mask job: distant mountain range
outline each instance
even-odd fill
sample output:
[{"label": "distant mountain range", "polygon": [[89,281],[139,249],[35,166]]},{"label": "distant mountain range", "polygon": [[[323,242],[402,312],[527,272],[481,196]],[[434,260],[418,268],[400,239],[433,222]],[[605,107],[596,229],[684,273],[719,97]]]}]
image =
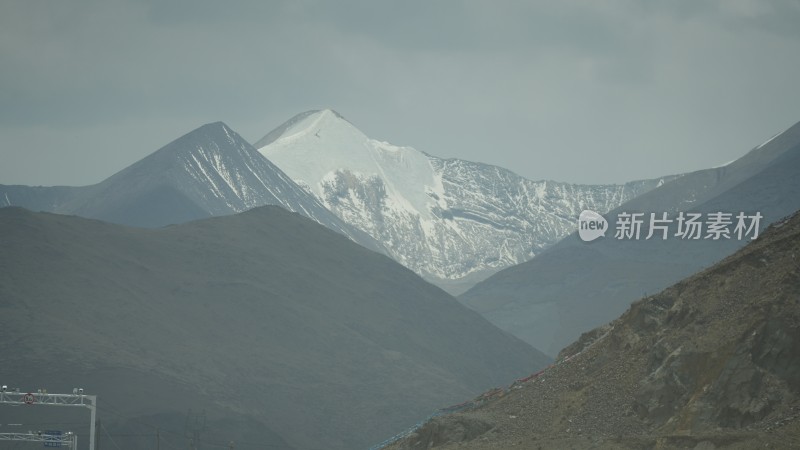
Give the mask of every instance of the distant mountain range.
[{"label": "distant mountain range", "polygon": [[21,206],[31,210],[70,214],[121,224],[143,227],[156,227],[187,222],[196,219],[238,213],[257,206],[277,205],[306,216],[350,238],[368,248],[379,250],[383,247],[364,233],[346,224],[330,212],[313,197],[294,183],[279,169],[263,157],[248,143],[222,122],[205,125],[179,138],[143,159],[95,185],[80,187],[56,187],[0,186],[0,206]]},{"label": "distant mountain range", "polygon": [[441,159],[408,147],[401,147],[369,138],[334,110],[308,111],[296,116],[254,144],[261,153],[312,194],[331,211],[353,227],[364,231],[384,245],[394,259],[436,284],[457,293],[500,269],[527,261],[574,230],[574,219],[584,208],[605,212],[676,177],[672,176],[651,180],[636,181],[620,185],[580,185],[547,181],[531,181],[499,167],[455,159]]},{"label": "distant mountain range", "polygon": [[258,151],[222,122],[202,126],[98,184],[82,187],[0,186],[0,206],[20,206],[33,210],[75,215],[139,227],[157,227],[202,218],[238,213],[257,206],[276,205],[307,216],[368,248],[388,254],[402,264],[451,293],[460,293],[499,270],[529,260],[573,230],[574,217],[583,209],[605,212],[676,177],[672,176],[617,185],[580,185],[548,181],[530,181],[502,168],[455,159],[440,159],[408,147],[398,147],[368,137],[333,110],[303,112],[257,141]]},{"label": "distant mountain range", "polygon": [[[654,212],[660,219],[665,212],[674,221],[679,212],[698,213],[705,222],[709,214],[720,212],[732,214],[731,219],[741,211],[749,215],[761,214],[760,228],[800,209],[800,124],[797,124],[728,165],[687,174],[629,201],[605,215],[611,229],[605,237],[589,243],[581,241],[576,232],[528,262],[499,272],[459,297],[461,301],[480,312],[494,323],[553,356],[584,332],[611,320],[627,309],[631,302],[658,291],[683,278],[722,259],[747,243],[750,239],[684,239],[675,236],[675,223],[668,239],[645,239],[647,232],[643,232],[639,240],[614,238],[616,219],[620,213],[643,213],[646,219]],[[576,214],[573,218],[573,231],[577,226]]]},{"label": "distant mountain range", "polygon": [[[205,219],[158,229],[133,228],[78,217],[32,212],[16,207],[0,209],[0,348],[3,384],[32,391],[44,387],[52,393],[68,393],[77,385],[98,396],[104,448],[111,447],[106,432],[121,449],[153,449],[157,431],[174,448],[187,446],[186,430],[197,426],[204,430],[199,449],[235,441],[237,449],[291,448],[298,449],[362,449],[400,428],[407,427],[432,411],[544,367],[550,360],[523,342],[502,331],[443,292],[389,258],[366,249],[304,217],[273,205],[230,216]],[[0,410],[0,424],[16,423],[22,408]],[[74,416],[66,421],[85,439],[84,419]],[[30,423],[48,422],[38,415]]]},{"label": "distant mountain range", "polygon": [[436,417],[386,449],[399,450],[432,448],[487,449],[513,448],[626,450],[643,449],[798,449],[800,437],[800,213],[791,218],[777,222],[758,239],[717,264],[633,305],[619,318],[588,333],[564,349],[554,366],[518,382],[508,389],[491,391],[466,404],[461,412]]},{"label": "distant mountain range", "polygon": [[[56,366],[61,390],[83,385],[99,392],[107,405],[122,405],[110,427],[149,436],[124,448],[151,448],[151,430],[140,424],[157,424],[177,435],[189,409],[209,411],[210,428],[258,448],[357,448],[373,443],[441,407],[543,367],[551,356],[587,332],[571,350],[579,351],[610,329],[590,331],[616,317],[634,302],[726,257],[748,242],[734,238],[685,240],[671,233],[668,239],[615,239],[614,226],[623,214],[697,214],[706,218],[717,212],[761,216],[760,229],[800,208],[800,123],[728,165],[681,175],[617,185],[584,185],[528,180],[502,168],[432,155],[369,138],[332,109],[301,113],[251,145],[221,122],[202,126],[96,185],[81,187],[0,186],[0,317],[7,319],[0,331],[5,376],[35,385],[52,382]],[[637,337],[674,319],[650,313],[636,316],[638,332],[617,336],[607,351],[639,349]],[[611,227],[604,238],[583,243],[574,232],[582,209],[602,213]],[[632,414],[661,425],[666,413],[653,406],[655,400],[639,396]],[[660,377],[652,395],[670,397],[676,388]],[[459,302],[413,273],[453,293],[464,292]],[[696,310],[683,305],[678,312],[692,318]],[[592,363],[600,370],[609,370],[599,355]],[[646,340],[666,356],[680,346],[660,348]],[[580,391],[587,380],[577,380],[568,389]],[[763,261],[745,258],[743,262],[760,268]],[[713,360],[714,350],[693,357]],[[762,370],[784,370],[772,361]],[[472,430],[469,420],[455,434]],[[714,276],[724,293],[728,282]],[[775,333],[795,336],[780,325]],[[771,306],[766,298],[752,308]]]}]

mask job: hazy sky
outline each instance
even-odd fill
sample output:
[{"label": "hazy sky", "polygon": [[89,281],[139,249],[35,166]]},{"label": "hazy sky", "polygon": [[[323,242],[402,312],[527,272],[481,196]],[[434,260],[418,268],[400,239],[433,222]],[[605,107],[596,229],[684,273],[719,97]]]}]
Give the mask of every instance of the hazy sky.
[{"label": "hazy sky", "polygon": [[252,143],[300,111],[329,107],[337,110],[369,136],[443,157],[455,157],[503,166],[529,178],[590,183],[620,182],[723,165],[800,120],[800,3],[796,0],[632,0],[474,1],[271,1],[3,0],[0,11],[0,184],[83,185],[98,182],[204,123],[222,120]]}]

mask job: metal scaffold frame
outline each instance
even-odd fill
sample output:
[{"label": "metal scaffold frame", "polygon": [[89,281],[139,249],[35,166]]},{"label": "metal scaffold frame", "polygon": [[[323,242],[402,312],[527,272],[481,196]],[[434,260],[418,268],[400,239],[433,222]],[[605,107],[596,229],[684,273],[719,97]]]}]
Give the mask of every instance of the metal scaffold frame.
[{"label": "metal scaffold frame", "polygon": [[[72,407],[84,407],[89,409],[91,414],[90,422],[89,445],[89,450],[95,450],[95,441],[96,411],[97,395],[92,395],[84,394],[82,389],[75,388],[72,394],[51,394],[46,392],[29,392],[25,393],[17,391],[12,392],[8,391],[6,386],[2,386],[0,390],[0,404],[25,405],[38,405]],[[21,436],[33,436],[42,437],[41,442],[46,437],[52,440],[58,436],[32,433],[8,433],[8,435]],[[77,438],[73,433],[72,435],[75,439],[75,449],[77,450]],[[19,440],[39,440],[37,439],[16,439]],[[4,439],[0,438],[0,440],[12,440],[10,439]]]},{"label": "metal scaffold frame", "polygon": [[68,444],[70,449],[71,450],[77,450],[77,436],[72,433],[67,433],[58,435],[43,433],[36,433],[31,432],[27,433],[0,433],[0,441],[16,441],[39,442],[44,442],[46,447],[49,442],[54,447],[58,447],[63,446],[60,444]]}]

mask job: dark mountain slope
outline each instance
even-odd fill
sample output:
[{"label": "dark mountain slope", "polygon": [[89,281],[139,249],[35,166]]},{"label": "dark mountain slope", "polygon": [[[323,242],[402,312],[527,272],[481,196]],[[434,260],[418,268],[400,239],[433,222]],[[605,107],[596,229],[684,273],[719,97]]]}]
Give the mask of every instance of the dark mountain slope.
[{"label": "dark mountain slope", "polygon": [[455,448],[504,449],[513,447],[551,449],[593,448],[600,449],[744,449],[762,448],[785,449],[800,447],[800,213],[776,224],[760,238],[718,264],[632,306],[622,317],[581,337],[559,355],[560,362],[533,379],[515,385],[506,395],[460,413],[435,419],[393,448]]},{"label": "dark mountain slope", "polygon": [[677,211],[698,212],[704,215],[715,212],[762,214],[761,227],[800,209],[800,123],[728,166],[688,174],[643,195],[606,214],[610,228],[605,238],[585,244],[574,233],[529,262],[503,270],[458,298],[501,327],[552,355],[583,333],[612,319],[625,310],[632,301],[659,290],[723,258],[746,244],[746,240],[731,239],[713,240],[683,240],[673,235],[666,240],[657,239],[645,240],[647,223],[640,240],[619,240],[614,238],[616,216],[622,212],[644,212],[647,219],[651,211],[660,216],[665,211],[675,220]]},{"label": "dark mountain slope", "polygon": [[[188,409],[207,409],[211,426],[208,438],[253,442],[246,436],[260,428],[269,444],[307,448],[361,448],[447,404],[541,367],[547,360],[542,354],[496,328],[457,301],[388,258],[372,252],[311,221],[277,207],[263,207],[233,216],[215,218],[154,230],[126,227],[73,217],[31,212],[17,208],[0,208],[0,313],[5,323],[0,329],[0,351],[3,355],[3,382],[29,389],[45,385],[51,392],[68,391],[79,385],[100,396],[100,405],[111,409],[101,418],[121,430],[134,429],[143,421],[180,434],[172,424],[185,420]],[[228,422],[253,425],[231,437]],[[123,448],[152,448],[153,429],[143,444],[130,443]],[[236,448],[266,448],[239,444]]]},{"label": "dark mountain slope", "polygon": [[22,206],[33,211],[49,211],[54,212],[59,209],[61,205],[81,195],[88,187],[48,186],[0,185],[0,207],[13,206]]}]

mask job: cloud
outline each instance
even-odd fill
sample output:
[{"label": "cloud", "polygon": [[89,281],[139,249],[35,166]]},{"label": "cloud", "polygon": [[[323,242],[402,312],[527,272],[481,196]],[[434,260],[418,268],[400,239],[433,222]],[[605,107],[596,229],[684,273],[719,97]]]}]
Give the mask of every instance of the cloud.
[{"label": "cloud", "polygon": [[[96,181],[201,124],[222,119],[253,142],[296,113],[316,107],[334,107],[371,136],[443,156],[477,160],[509,167],[528,177],[588,182],[617,182],[715,165],[730,160],[800,118],[800,95],[794,87],[799,69],[798,8],[792,1],[683,1],[597,0],[466,2],[240,1],[235,3],[204,0],[85,0],[72,2],[32,1],[4,3],[0,17],[0,128],[5,140],[0,145],[0,182],[81,183]],[[76,174],[25,168],[24,147],[37,146],[37,154],[71,155],[76,158],[96,156],[97,150],[88,151],[74,136],[92,136],[99,142],[115,142],[93,166]]]}]

